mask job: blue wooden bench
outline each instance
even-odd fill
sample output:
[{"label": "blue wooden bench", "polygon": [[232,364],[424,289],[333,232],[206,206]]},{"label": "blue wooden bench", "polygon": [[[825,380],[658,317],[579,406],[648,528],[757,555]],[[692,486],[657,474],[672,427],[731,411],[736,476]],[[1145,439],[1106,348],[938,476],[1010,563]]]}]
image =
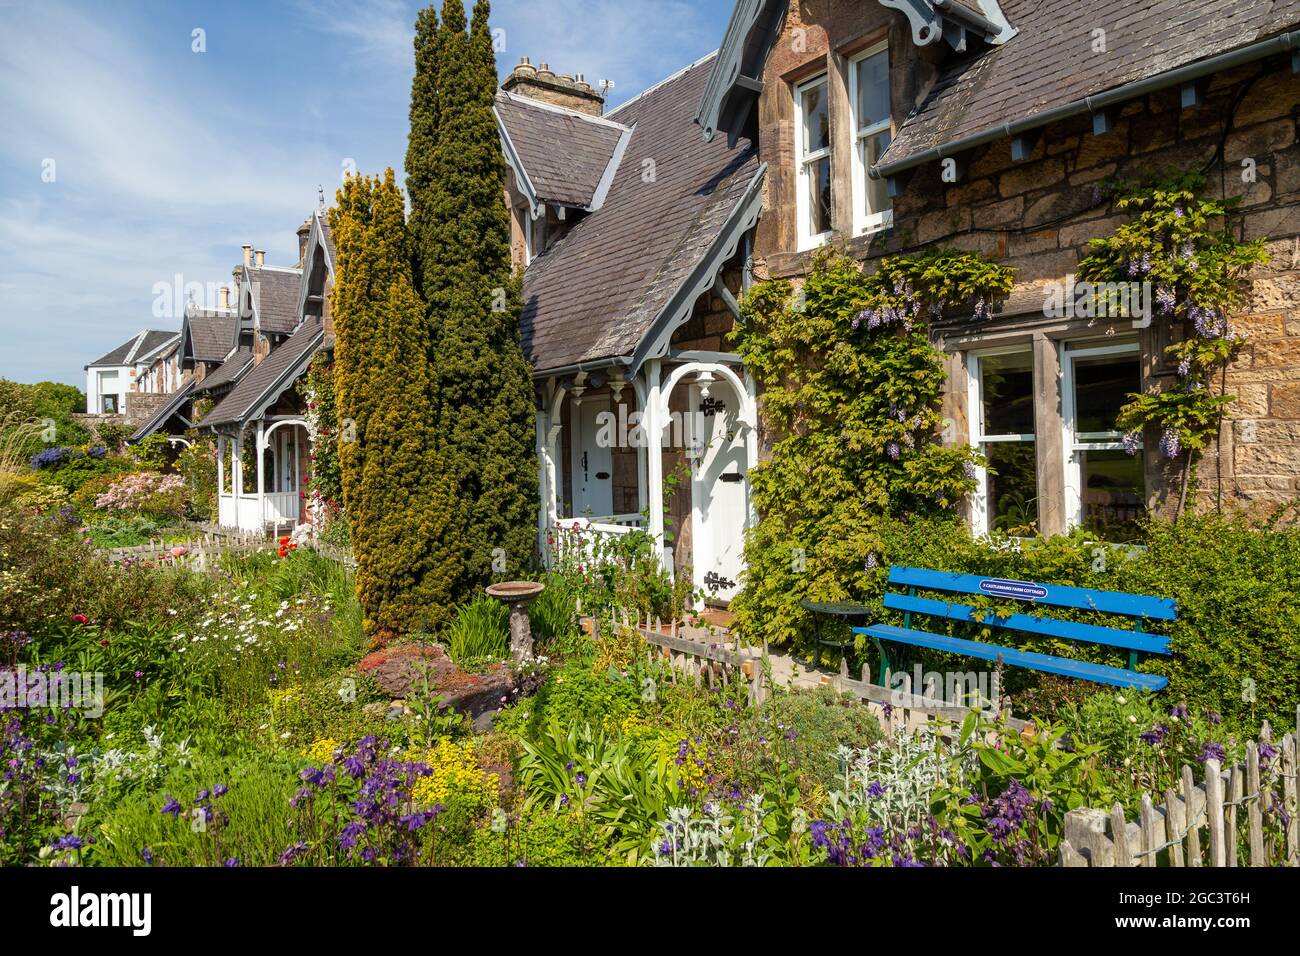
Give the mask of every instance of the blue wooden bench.
[{"label": "blue wooden bench", "polygon": [[[1168,685],[1167,677],[1136,672],[1139,654],[1171,654],[1168,637],[1145,632],[1146,621],[1177,619],[1175,601],[1151,596],[992,578],[895,565],[889,571],[888,584],[906,589],[906,593],[890,590],[883,597],[883,607],[903,612],[903,626],[877,624],[852,630],[871,637],[882,654],[882,673],[891,666],[884,643],[897,643],[929,648],[1025,668],[1124,687],[1158,690]],[[1101,644],[1129,650],[1128,668],[1100,665],[920,630],[912,627],[912,615],[924,615],[1080,643]],[[1082,623],[1018,612],[999,616],[956,601],[917,596],[918,591],[981,595],[1042,605],[1095,611],[1129,618],[1131,626],[1123,629]]]}]

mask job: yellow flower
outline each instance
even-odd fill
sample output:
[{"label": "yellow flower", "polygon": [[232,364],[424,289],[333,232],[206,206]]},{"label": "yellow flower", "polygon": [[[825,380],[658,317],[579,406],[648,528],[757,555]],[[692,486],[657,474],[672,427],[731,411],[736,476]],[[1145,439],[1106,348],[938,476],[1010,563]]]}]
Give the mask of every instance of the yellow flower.
[{"label": "yellow flower", "polygon": [[305,755],[316,764],[327,764],[332,762],[334,754],[340,745],[335,739],[327,737],[315,740],[305,751]]},{"label": "yellow flower", "polygon": [[426,763],[433,772],[418,779],[412,786],[412,796],[419,805],[427,807],[445,800],[453,793],[469,796],[479,806],[495,805],[499,791],[499,778],[497,774],[487,773],[479,766],[472,741],[460,744],[444,737],[427,750],[408,752],[408,759]]}]

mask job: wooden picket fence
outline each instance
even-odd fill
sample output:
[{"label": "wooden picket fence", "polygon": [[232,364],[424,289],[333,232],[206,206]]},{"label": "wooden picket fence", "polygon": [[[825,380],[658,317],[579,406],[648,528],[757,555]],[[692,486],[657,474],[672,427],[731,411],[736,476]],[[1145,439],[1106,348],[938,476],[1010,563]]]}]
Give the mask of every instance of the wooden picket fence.
[{"label": "wooden picket fence", "polygon": [[[718,638],[701,629],[680,627],[677,622],[663,623],[657,618],[643,620],[639,612],[622,608],[613,612],[608,622],[632,629],[653,648],[648,652],[652,661],[657,656],[669,664],[674,675],[681,674],[686,678],[714,688],[738,679],[748,684],[750,700],[760,703],[771,696],[773,688],[770,674],[768,646],[748,648],[735,636]],[[938,696],[935,688],[929,685],[918,694],[891,689],[887,673],[884,686],[871,683],[869,666],[863,663],[858,680],[850,677],[846,660],[842,659],[839,675],[823,675],[822,681],[840,693],[852,695],[871,707],[887,734],[901,727],[914,730],[936,719],[959,726],[969,712],[969,708],[956,706]],[[1006,713],[1003,717],[1008,727],[1021,733],[1032,725]],[[1000,695],[995,675],[992,698],[999,701]]]},{"label": "wooden picket fence", "polygon": [[[1271,773],[1261,764],[1260,747],[1266,744],[1273,748],[1270,730],[1266,722],[1258,740],[1247,743],[1245,761],[1226,769],[1216,760],[1205,761],[1202,781],[1197,784],[1192,766],[1183,767],[1180,786],[1155,795],[1143,794],[1137,821],[1128,821],[1119,803],[1109,811],[1087,808],[1066,812],[1060,865],[1072,867],[1117,867],[1166,865],[1176,867],[1300,866],[1300,808],[1297,804],[1297,734],[1286,734],[1277,748],[1276,765]],[[1266,820],[1274,817],[1286,822],[1280,833],[1273,827],[1266,832]]]}]

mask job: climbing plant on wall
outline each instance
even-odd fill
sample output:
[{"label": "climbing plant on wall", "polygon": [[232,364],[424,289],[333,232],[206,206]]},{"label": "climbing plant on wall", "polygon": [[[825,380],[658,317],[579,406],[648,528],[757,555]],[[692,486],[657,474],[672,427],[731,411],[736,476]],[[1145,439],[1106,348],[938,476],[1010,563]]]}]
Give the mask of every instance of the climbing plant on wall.
[{"label": "climbing plant on wall", "polygon": [[1090,241],[1090,253],[1079,263],[1078,274],[1082,280],[1097,283],[1150,282],[1154,303],[1155,321],[1170,325],[1172,343],[1165,348],[1165,356],[1177,375],[1173,384],[1132,395],[1118,416],[1117,427],[1125,432],[1124,445],[1133,454],[1145,433],[1158,438],[1159,452],[1166,458],[1182,462],[1183,478],[1179,512],[1184,504],[1198,454],[1216,437],[1226,408],[1236,399],[1221,386],[1221,375],[1241,350],[1245,338],[1231,329],[1229,313],[1245,299],[1250,267],[1268,261],[1263,240],[1241,241],[1228,229],[1228,215],[1237,202],[1199,196],[1204,180],[1197,174],[1182,174],[1157,181],[1117,185],[1115,209],[1132,214],[1132,220],[1118,227],[1111,236]]},{"label": "climbing plant on wall", "polygon": [[809,632],[810,622],[799,600],[848,601],[866,592],[881,558],[880,521],[898,514],[937,514],[953,509],[974,487],[978,456],[970,446],[942,442],[943,355],[929,341],[928,321],[958,307],[982,315],[1012,287],[1011,270],[968,253],[938,250],[918,256],[884,258],[870,275],[854,260],[829,253],[818,258],[801,289],[779,279],[755,285],[745,297],[736,347],[760,387],[765,421],[776,435],[769,458],[751,470],[750,479],[759,520],[746,540],[747,587],[732,605],[740,630],[775,643],[793,642]]},{"label": "climbing plant on wall", "polygon": [[313,359],[307,373],[299,382],[299,391],[305,407],[306,426],[310,448],[310,467],[303,490],[305,500],[314,523],[323,526],[329,516],[341,509],[343,497],[338,445],[340,435],[335,388],[335,371],[332,353],[321,352]]}]

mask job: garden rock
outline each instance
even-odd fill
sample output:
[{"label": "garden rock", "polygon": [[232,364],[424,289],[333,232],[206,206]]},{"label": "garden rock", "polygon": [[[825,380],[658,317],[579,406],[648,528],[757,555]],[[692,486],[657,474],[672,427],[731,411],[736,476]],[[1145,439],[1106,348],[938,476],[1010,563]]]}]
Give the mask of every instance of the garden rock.
[{"label": "garden rock", "polygon": [[370,675],[382,691],[396,699],[385,710],[389,717],[396,708],[406,709],[402,701],[424,693],[426,675],[429,692],[441,699],[440,710],[453,709],[466,715],[476,722],[490,720],[490,715],[512,697],[514,686],[509,668],[502,664],[492,665],[485,673],[469,673],[460,669],[440,646],[411,644],[378,651],[367,656],[358,665],[359,670]]}]

